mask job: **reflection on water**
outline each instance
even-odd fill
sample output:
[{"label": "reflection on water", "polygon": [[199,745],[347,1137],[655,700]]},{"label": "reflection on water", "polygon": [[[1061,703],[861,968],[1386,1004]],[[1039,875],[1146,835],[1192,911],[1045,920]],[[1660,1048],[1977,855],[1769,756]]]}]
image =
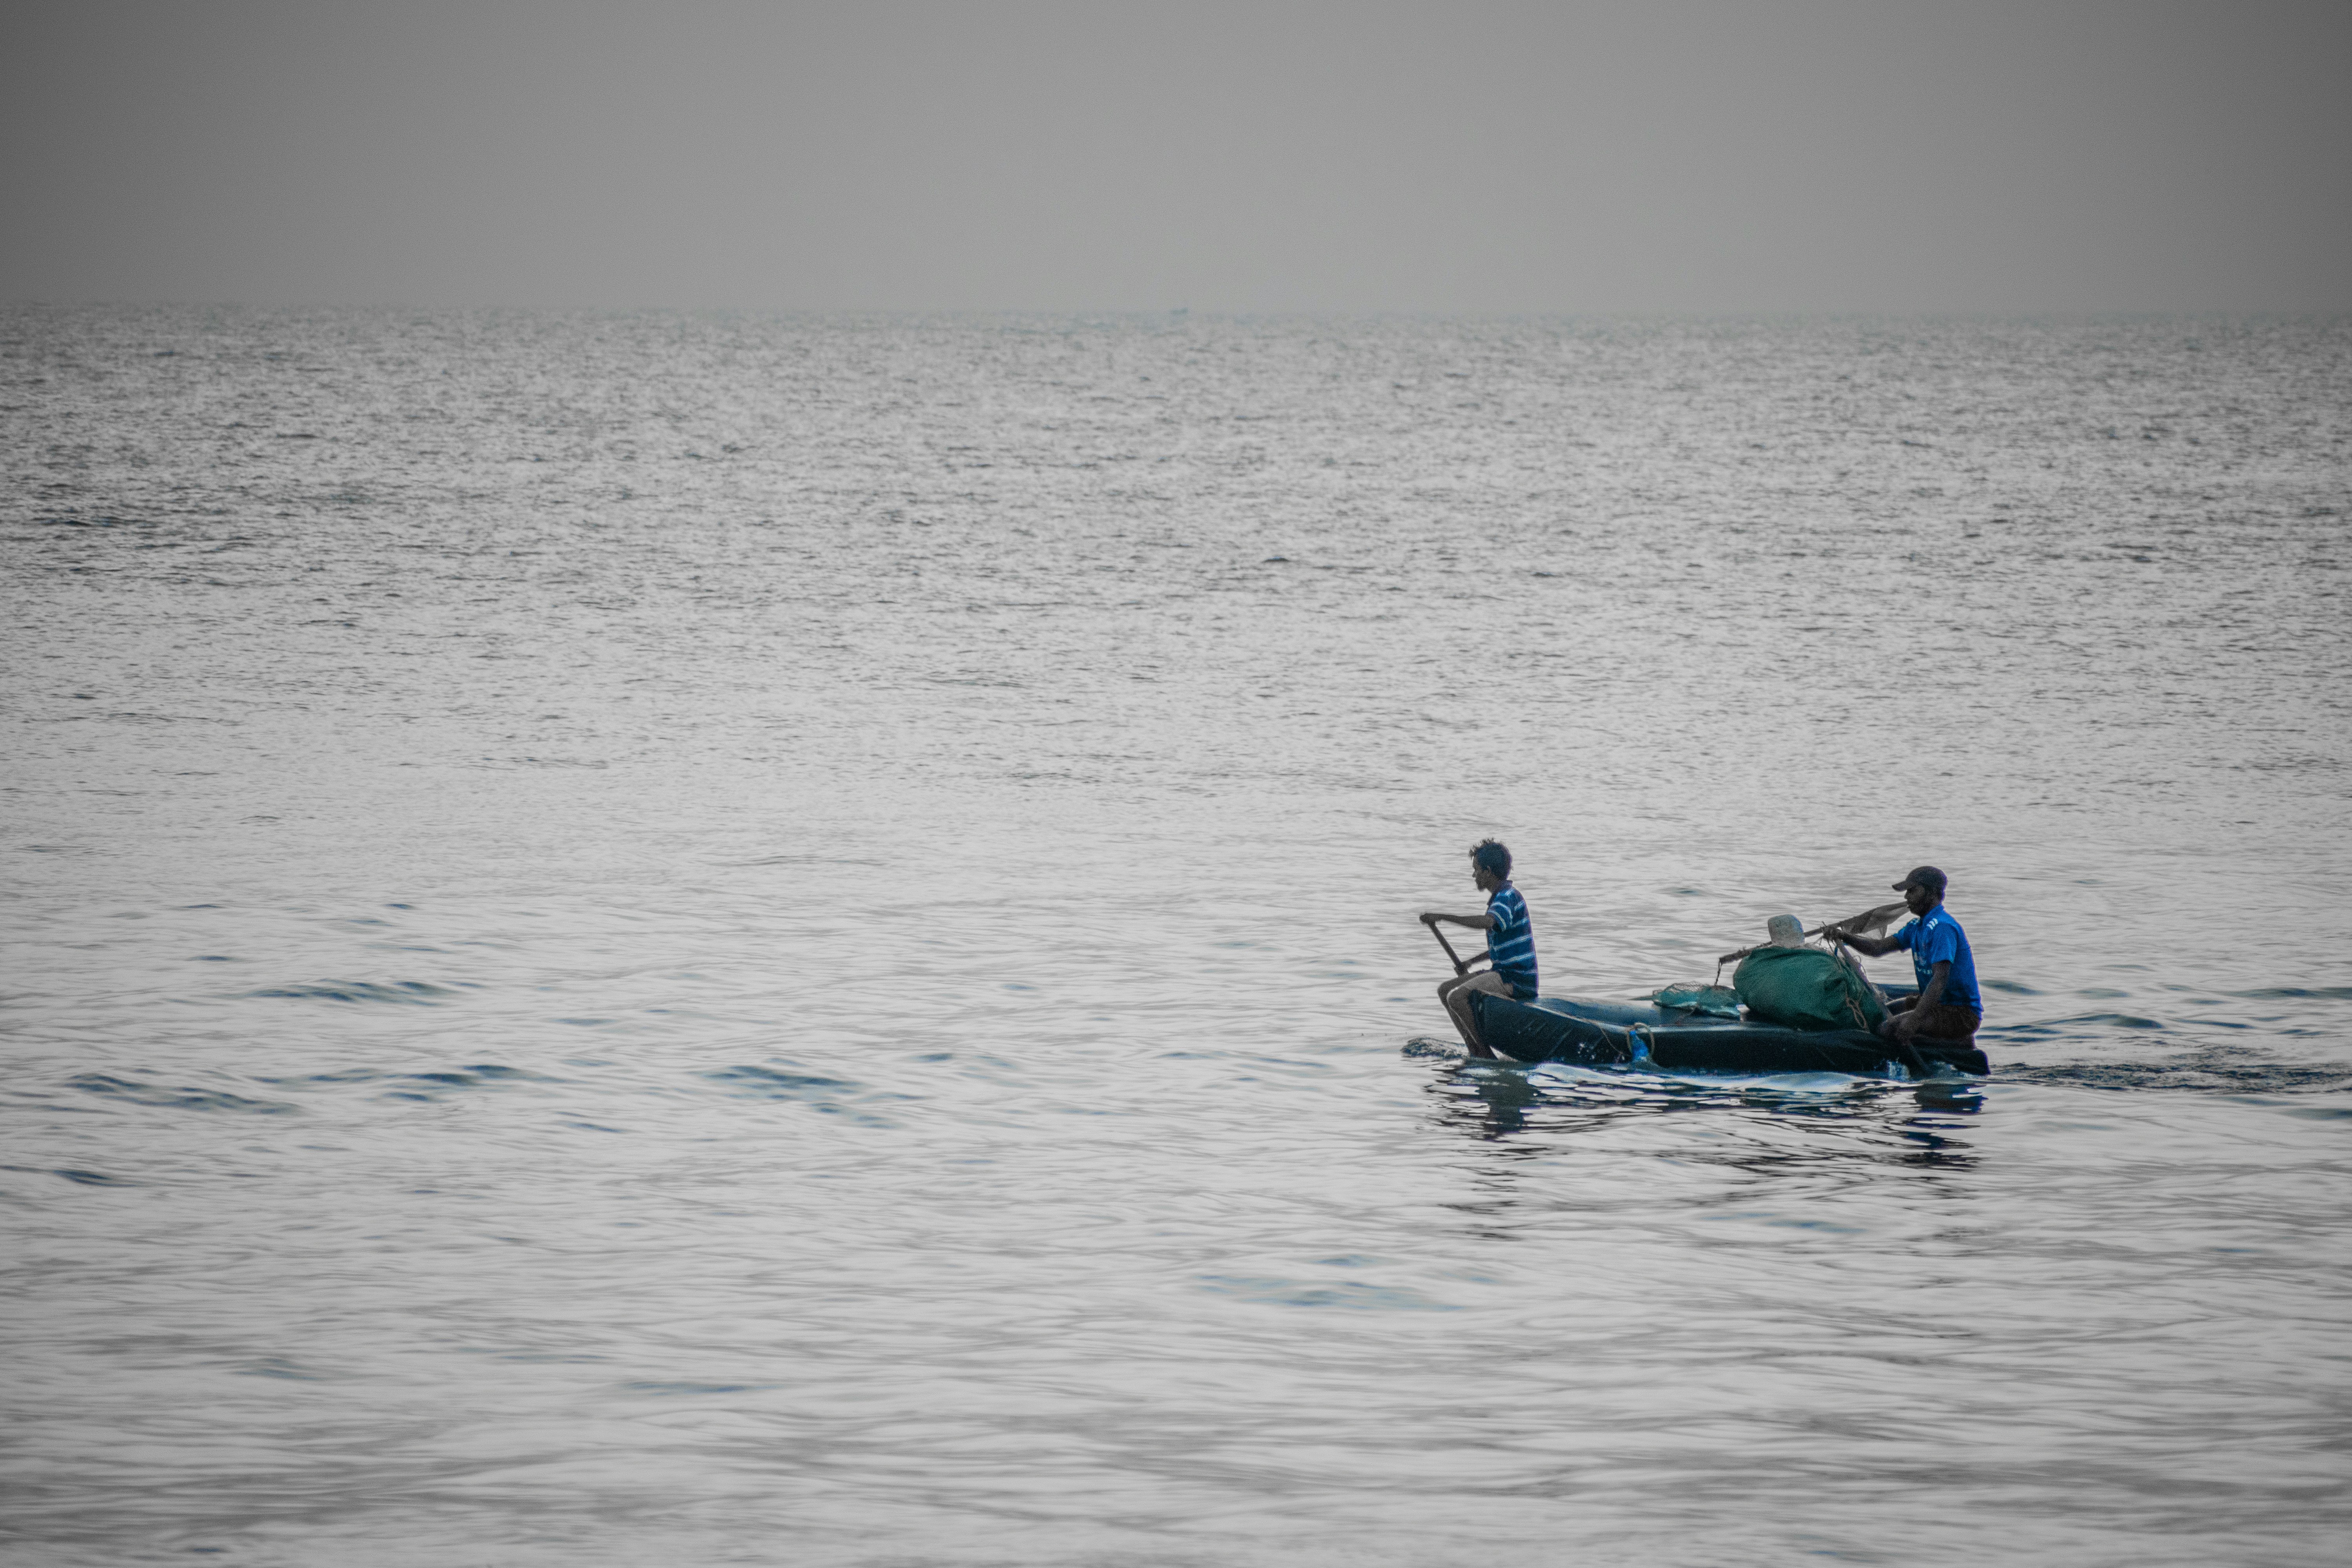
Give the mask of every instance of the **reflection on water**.
[{"label": "reflection on water", "polygon": [[[1525,1139],[1542,1143],[1600,1132],[1628,1120],[1687,1113],[1712,1118],[1731,1148],[1694,1157],[1764,1172],[1801,1163],[1852,1159],[1881,1163],[1965,1168],[1976,1163],[1965,1141],[1948,1135],[1982,1110],[1982,1089],[1971,1081],[1938,1079],[1903,1087],[1833,1074],[1739,1078],[1676,1077],[1550,1064],[1525,1068],[1463,1059],[1439,1071],[1429,1086],[1437,1123],[1486,1141]],[[1748,1137],[1759,1126],[1796,1122],[1824,1135],[1798,1152],[1769,1146],[1773,1140]]]}]

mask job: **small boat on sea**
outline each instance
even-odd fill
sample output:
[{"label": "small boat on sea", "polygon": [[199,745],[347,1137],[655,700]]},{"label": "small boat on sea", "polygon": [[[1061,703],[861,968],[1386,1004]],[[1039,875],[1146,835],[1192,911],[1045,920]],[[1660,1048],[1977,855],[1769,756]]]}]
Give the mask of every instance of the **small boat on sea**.
[{"label": "small boat on sea", "polygon": [[[1756,1021],[1641,1003],[1621,1004],[1578,997],[1541,996],[1530,1004],[1485,994],[1477,996],[1480,1035],[1496,1053],[1523,1063],[1561,1061],[1593,1067],[1645,1067],[1663,1071],[1728,1074],[1838,1073],[1875,1077],[1911,1077],[1888,1044],[1861,1030],[1801,1031]],[[1933,1069],[1981,1076],[1990,1072],[1987,1058],[1971,1043],[1917,1040],[1915,1047]],[[1883,987],[1889,996],[1915,994],[1912,987]]]}]

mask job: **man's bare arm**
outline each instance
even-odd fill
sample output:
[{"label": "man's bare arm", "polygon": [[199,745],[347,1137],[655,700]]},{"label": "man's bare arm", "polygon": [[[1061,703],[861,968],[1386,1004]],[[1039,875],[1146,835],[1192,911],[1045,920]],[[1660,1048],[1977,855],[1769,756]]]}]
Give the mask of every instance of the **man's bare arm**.
[{"label": "man's bare arm", "polygon": [[1492,930],[1496,923],[1492,915],[1485,912],[1470,915],[1428,911],[1418,917],[1423,923],[1433,926],[1437,921],[1445,921],[1477,930]]},{"label": "man's bare arm", "polygon": [[1834,931],[1827,933],[1832,941],[1850,946],[1870,956],[1882,956],[1898,950],[1896,943],[1890,938],[1874,938],[1855,932]]}]

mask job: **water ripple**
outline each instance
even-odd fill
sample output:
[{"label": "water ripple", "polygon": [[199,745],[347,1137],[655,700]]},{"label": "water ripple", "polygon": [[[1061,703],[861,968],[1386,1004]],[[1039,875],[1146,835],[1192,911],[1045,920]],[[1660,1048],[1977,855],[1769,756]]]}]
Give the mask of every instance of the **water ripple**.
[{"label": "water ripple", "polygon": [[173,1088],[89,1072],[66,1080],[68,1087],[89,1093],[150,1107],[223,1111],[267,1116],[299,1113],[299,1108],[286,1102],[254,1100],[226,1091],[189,1087]]},{"label": "water ripple", "polygon": [[383,984],[366,982],[331,982],[275,987],[243,994],[255,998],[320,999],[348,1004],[380,1003],[416,1005],[438,1005],[436,999],[453,994],[449,990],[417,980]]}]

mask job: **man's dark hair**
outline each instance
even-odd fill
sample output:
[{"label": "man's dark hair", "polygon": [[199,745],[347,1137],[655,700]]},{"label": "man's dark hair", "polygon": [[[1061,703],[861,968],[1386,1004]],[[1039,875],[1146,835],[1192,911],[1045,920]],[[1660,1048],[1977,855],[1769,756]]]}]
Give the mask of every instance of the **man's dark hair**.
[{"label": "man's dark hair", "polygon": [[1490,837],[1480,842],[1470,853],[1475,866],[1506,879],[1509,877],[1512,862],[1510,852],[1503,844]]}]

